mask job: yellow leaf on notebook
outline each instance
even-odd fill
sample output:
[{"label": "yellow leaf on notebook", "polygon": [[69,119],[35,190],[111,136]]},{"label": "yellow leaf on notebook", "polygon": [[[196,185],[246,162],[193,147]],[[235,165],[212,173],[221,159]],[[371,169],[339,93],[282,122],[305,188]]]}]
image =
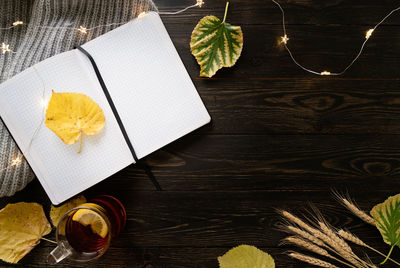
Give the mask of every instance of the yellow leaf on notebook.
[{"label": "yellow leaf on notebook", "polygon": [[59,222],[66,212],[82,204],[86,203],[86,198],[82,195],[79,196],[72,199],[66,203],[58,207],[56,207],[52,205],[50,211],[50,218],[53,225],[53,226],[57,227],[57,226]]},{"label": "yellow leaf on notebook", "polygon": [[36,203],[29,203],[22,202],[14,204],[9,204],[0,211],[0,259],[9,263],[16,263],[32,250],[40,241],[43,236],[49,234],[51,230],[51,227],[44,213],[42,206]]},{"label": "yellow leaf on notebook", "polygon": [[80,139],[80,147],[79,152],[81,151],[82,143],[82,137],[83,133],[87,135],[94,135],[100,132],[105,127],[105,117],[101,108],[90,98],[84,94],[76,93],[55,93],[54,90],[46,112],[45,125],[51,130],[66,144],[74,144]]}]

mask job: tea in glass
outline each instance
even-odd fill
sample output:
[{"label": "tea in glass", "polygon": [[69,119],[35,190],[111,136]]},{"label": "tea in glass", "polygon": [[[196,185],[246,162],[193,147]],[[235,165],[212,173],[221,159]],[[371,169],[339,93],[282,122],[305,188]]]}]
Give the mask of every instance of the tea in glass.
[{"label": "tea in glass", "polygon": [[49,254],[48,263],[57,263],[67,257],[73,260],[80,261],[87,261],[95,259],[103,255],[109,247],[111,239],[117,236],[125,226],[126,222],[126,213],[125,209],[119,200],[111,196],[106,195],[102,195],[91,199],[86,203],[79,206],[67,212],[59,222],[56,233],[58,246]]}]

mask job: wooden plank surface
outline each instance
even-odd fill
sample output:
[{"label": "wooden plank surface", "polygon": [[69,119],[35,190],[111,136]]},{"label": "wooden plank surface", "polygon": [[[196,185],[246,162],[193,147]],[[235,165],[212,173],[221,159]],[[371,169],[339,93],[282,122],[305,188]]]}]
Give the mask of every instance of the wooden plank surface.
[{"label": "wooden plank surface", "polygon": [[[224,0],[207,1],[202,9],[195,8],[179,16],[161,16],[184,63],[213,119],[211,124],[153,154],[147,159],[164,190],[157,193],[143,171],[131,166],[85,192],[88,197],[100,194],[110,194],[119,198],[126,205],[128,216],[127,227],[102,258],[87,265],[67,262],[58,267],[218,267],[217,258],[232,247],[241,244],[252,244],[271,253],[277,261],[277,267],[309,267],[286,257],[284,253],[292,247],[278,245],[284,235],[276,228],[280,219],[275,209],[283,208],[304,214],[308,201],[317,204],[329,221],[337,227],[346,227],[353,231],[365,241],[384,252],[388,250],[375,229],[364,224],[342,209],[332,197],[331,189],[347,192],[367,211],[375,204],[398,192],[400,171],[400,54],[398,48],[400,41],[400,16],[396,14],[375,32],[359,61],[342,77],[318,77],[305,73],[293,64],[286,52],[276,42],[281,33],[281,13],[272,2],[265,0],[232,0],[227,21],[243,27],[245,42],[243,54],[235,67],[221,71],[212,79],[199,78],[199,68],[190,52],[189,43],[191,31],[202,16],[213,14],[222,18],[225,5]],[[365,31],[380,20],[388,11],[398,5],[397,1],[347,0],[286,0],[281,2],[286,11],[290,46],[299,61],[313,69],[339,71],[352,59],[364,38]],[[36,180],[14,197],[0,199],[1,207],[10,202],[27,201],[41,202],[48,212],[50,204],[40,184]],[[46,257],[53,247],[51,243],[44,241],[21,261],[21,267],[46,267]],[[155,0],[160,11],[174,11],[192,4],[192,0]],[[370,253],[371,259],[378,263],[382,258]],[[397,251],[393,257],[400,259]]]}]

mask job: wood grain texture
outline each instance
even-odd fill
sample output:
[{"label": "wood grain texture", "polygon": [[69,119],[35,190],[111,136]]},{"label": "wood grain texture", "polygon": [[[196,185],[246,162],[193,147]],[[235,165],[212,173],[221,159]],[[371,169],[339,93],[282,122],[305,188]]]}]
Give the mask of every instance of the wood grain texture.
[{"label": "wood grain texture", "polygon": [[396,134],[400,132],[399,124],[400,116],[400,80],[322,80],[301,79],[292,80],[281,79],[271,80],[199,80],[195,83],[213,119],[213,124],[201,130],[200,133],[227,134],[351,134],[355,135],[374,134]]},{"label": "wood grain texture", "polygon": [[[174,267],[209,268],[218,267],[217,258],[231,248],[240,244],[252,244],[272,254],[278,267],[310,267],[284,256],[285,251],[295,249],[289,246],[278,246],[284,234],[276,228],[281,220],[275,209],[287,209],[299,214],[307,214],[308,201],[316,204],[330,223],[341,228],[348,228],[368,243],[384,252],[388,250],[377,230],[365,224],[347,212],[332,197],[331,189],[347,192],[368,212],[373,205],[399,192],[400,162],[400,60],[399,45],[400,15],[394,15],[374,34],[360,60],[342,77],[318,77],[305,73],[293,64],[286,53],[276,42],[281,33],[281,17],[278,8],[268,0],[232,0],[227,21],[243,27],[245,41],[243,53],[235,67],[219,71],[213,79],[199,78],[199,67],[190,52],[189,41],[192,30],[202,16],[213,14],[222,18],[225,5],[224,0],[207,1],[203,9],[195,8],[179,16],[161,16],[184,63],[213,119],[211,124],[169,145],[147,158],[164,191],[157,192],[142,170],[131,166],[86,191],[85,195],[109,194],[118,197],[127,207],[128,221],[125,229],[102,258],[87,264],[65,262],[58,267],[130,267],[153,268]],[[286,11],[291,48],[300,62],[317,70],[339,71],[352,59],[364,38],[365,31],[380,20],[388,11],[398,5],[397,1],[347,0],[282,0],[282,4]],[[0,208],[11,202],[25,201],[42,203],[48,212],[50,203],[38,181],[34,181],[24,190],[13,197],[0,199]],[[46,257],[53,247],[51,243],[44,241],[21,261],[20,267],[46,267]],[[155,0],[161,11],[174,11],[192,4],[193,0]],[[366,252],[376,264],[382,259],[370,252]],[[397,249],[393,257],[399,260],[400,256]]]}]

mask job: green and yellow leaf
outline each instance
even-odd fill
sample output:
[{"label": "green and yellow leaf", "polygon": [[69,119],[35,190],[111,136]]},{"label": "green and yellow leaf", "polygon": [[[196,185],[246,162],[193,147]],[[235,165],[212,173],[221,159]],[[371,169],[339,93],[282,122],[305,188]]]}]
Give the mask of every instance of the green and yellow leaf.
[{"label": "green and yellow leaf", "polygon": [[230,250],[222,256],[218,257],[219,267],[222,268],[275,268],[275,264],[274,260],[268,253],[264,252],[253,246],[245,245],[241,245]]},{"label": "green and yellow leaf", "polygon": [[381,234],[383,238],[384,242],[390,245],[398,245],[400,241],[400,194],[390,197],[385,201],[373,207],[371,211],[371,216],[375,219],[377,227]]},{"label": "green and yellow leaf", "polygon": [[392,247],[385,261],[387,260],[390,254],[395,246],[399,246],[400,242],[400,194],[390,197],[382,203],[379,204],[373,207],[370,213],[374,219],[377,227],[381,234],[383,238],[384,242],[392,246]]},{"label": "green and yellow leaf", "polygon": [[194,55],[201,68],[200,72],[200,76],[205,77],[212,77],[220,68],[234,66],[241,54],[243,47],[243,34],[240,26],[234,26],[225,22],[227,10],[229,2],[228,1],[225,13],[224,20],[222,21],[218,18],[214,16],[207,16],[201,19],[193,31],[190,45],[192,54]]}]

